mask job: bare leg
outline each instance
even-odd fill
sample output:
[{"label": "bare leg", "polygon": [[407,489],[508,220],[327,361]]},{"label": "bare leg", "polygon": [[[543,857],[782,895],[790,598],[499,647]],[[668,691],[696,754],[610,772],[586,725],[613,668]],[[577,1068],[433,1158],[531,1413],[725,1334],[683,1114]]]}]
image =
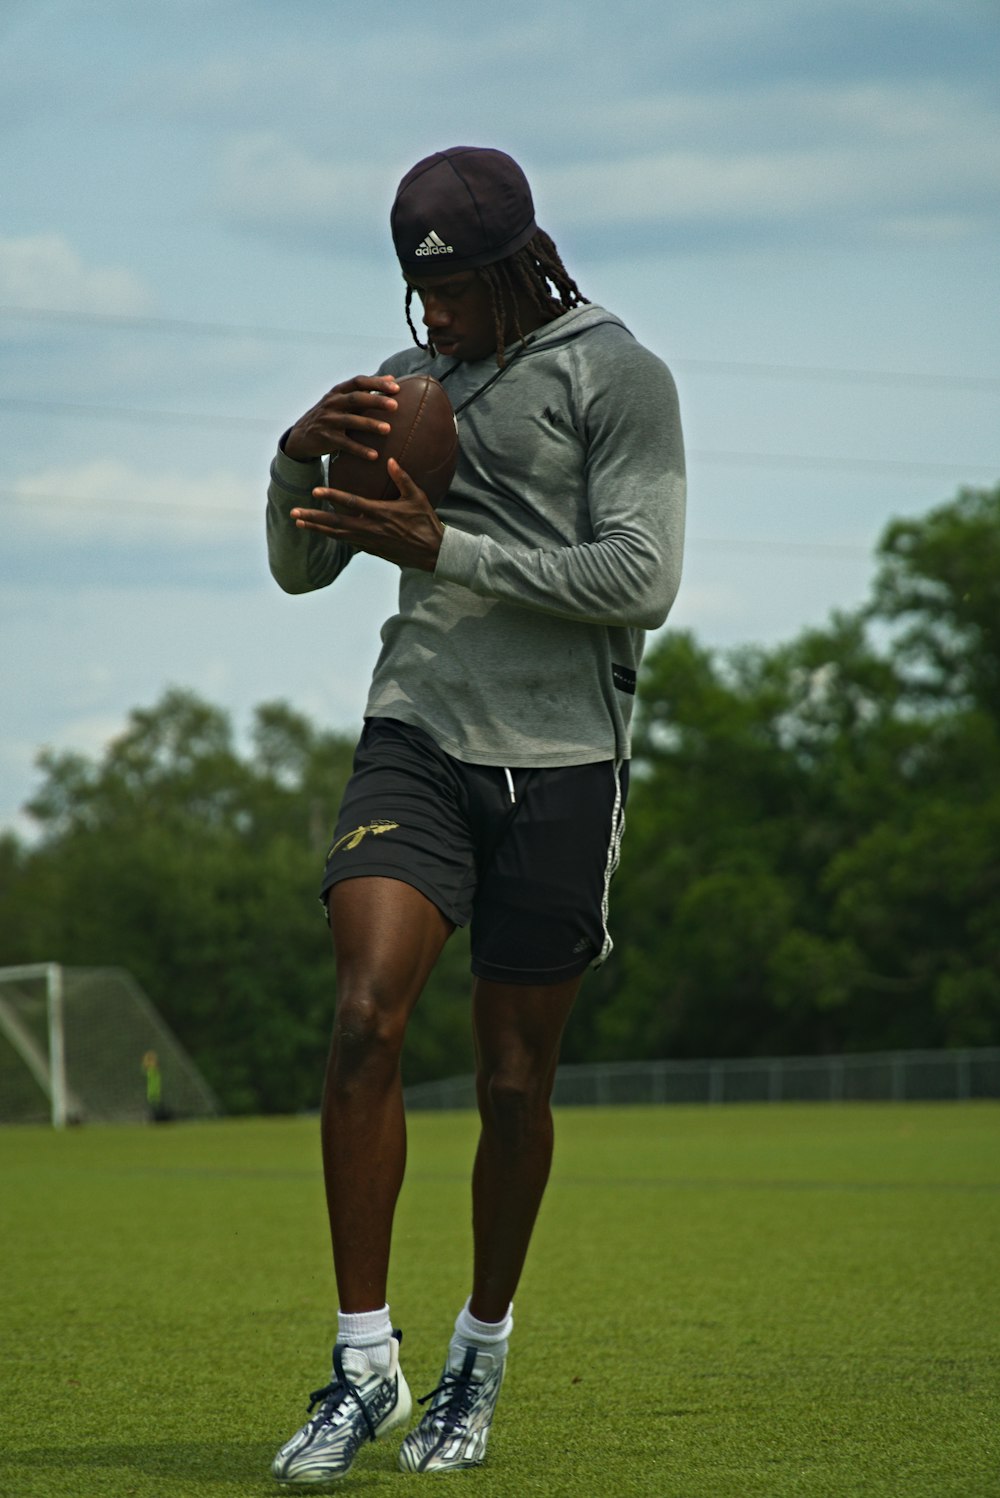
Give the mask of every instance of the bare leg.
[{"label": "bare leg", "polygon": [[392,1222],[405,1167],[406,1136],[399,1062],[407,1022],[432,968],[453,928],[436,906],[411,886],[389,878],[357,878],[335,884],[330,897],[330,916],[337,968],[337,1005],[324,1091],[321,1121],[325,1185],[340,1306],[346,1312],[374,1311],[385,1304]]},{"label": "bare leg", "polygon": [[582,981],[577,978],[562,984],[542,986],[504,985],[477,979],[474,996],[474,1027],[477,1062],[477,1093],[482,1126],[473,1175],[474,1278],[470,1312],[483,1321],[500,1322],[514,1296],[549,1173],[553,1146],[553,1128],[550,1104],[562,1033]]}]

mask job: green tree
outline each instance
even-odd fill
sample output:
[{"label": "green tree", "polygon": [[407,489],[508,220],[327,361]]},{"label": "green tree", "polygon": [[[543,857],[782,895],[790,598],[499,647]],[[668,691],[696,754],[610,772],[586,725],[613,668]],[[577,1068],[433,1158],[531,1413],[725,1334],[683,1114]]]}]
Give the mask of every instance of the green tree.
[{"label": "green tree", "polygon": [[666,636],[649,655],[644,672],[625,860],[613,900],[619,976],[604,978],[584,1004],[580,1039],[591,1051],[609,1055],[749,1054],[985,1041],[1000,1035],[1000,921],[995,804],[1000,777],[996,724],[1000,676],[1000,491],[964,495],[923,520],[895,524],[885,533],[871,604],[776,649],[712,653],[685,635]]},{"label": "green tree", "polygon": [[878,547],[879,566],[869,613],[896,626],[893,643],[895,658],[907,670],[910,689],[917,698],[945,704],[974,704],[995,719],[1000,716],[1000,486],[990,490],[963,490],[955,501],[936,509],[922,519],[898,521],[889,526]]},{"label": "green tree", "polygon": [[[228,715],[188,692],[173,689],[152,707],[133,710],[125,729],[96,760],[46,751],[38,757],[43,781],[29,808],[41,829],[38,844],[27,850],[11,837],[0,843],[0,963],[58,960],[68,965],[121,965],[133,973],[198,1062],[225,1105],[232,1111],[293,1111],[318,1107],[335,996],[334,964],[318,891],[324,856],[353,757],[353,741],[317,730],[285,703],[267,703],[255,709],[247,752],[238,750]],[[468,951],[459,936],[447,953],[414,1018],[405,1066],[410,1080],[468,1069]]]}]

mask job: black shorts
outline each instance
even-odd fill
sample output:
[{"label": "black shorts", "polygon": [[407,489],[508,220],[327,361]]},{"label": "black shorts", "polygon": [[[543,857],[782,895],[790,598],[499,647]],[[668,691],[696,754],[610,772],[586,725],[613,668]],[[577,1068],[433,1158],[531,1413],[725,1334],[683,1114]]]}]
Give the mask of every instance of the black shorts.
[{"label": "black shorts", "polygon": [[472,971],[478,976],[503,983],[559,983],[602,963],[612,948],[607,926],[609,884],[619,859],[629,765],[610,761],[551,768],[508,768],[468,764],[445,754],[424,730],[392,719],[376,718],[366,721],[343,800],[322,883],[324,904],[332,885],[347,878],[380,876],[399,879],[424,893],[455,926],[471,922]]}]

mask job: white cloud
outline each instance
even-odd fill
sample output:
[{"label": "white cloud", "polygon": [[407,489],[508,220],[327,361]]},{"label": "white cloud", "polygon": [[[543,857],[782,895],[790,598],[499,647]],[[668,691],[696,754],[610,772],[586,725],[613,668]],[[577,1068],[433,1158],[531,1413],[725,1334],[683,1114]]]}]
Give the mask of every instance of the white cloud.
[{"label": "white cloud", "polygon": [[[582,115],[574,111],[572,138],[554,130],[545,164],[529,164],[541,221],[551,228],[600,233],[682,228],[729,235],[755,223],[775,234],[820,224],[825,243],[833,235],[938,242],[969,237],[996,211],[1000,176],[1000,136],[992,103],[975,91],[892,80],[846,86],[798,82],[715,91],[671,92],[598,100]],[[388,213],[399,163],[374,143],[363,143],[347,165],[277,131],[240,134],[229,139],[221,160],[219,196],[226,215],[247,226],[316,240],[317,233],[339,249],[384,246]]]},{"label": "white cloud", "polygon": [[222,470],[193,477],[176,472],[153,471],[112,457],[75,465],[53,465],[35,471],[10,485],[19,512],[29,518],[33,535],[46,532],[81,544],[99,537],[105,546],[130,545],[145,535],[161,546],[166,542],[204,541],[208,533],[220,534],[235,525],[243,530],[248,519],[259,525],[262,508],[262,485],[245,482]]},{"label": "white cloud", "polygon": [[251,224],[272,223],[294,234],[322,225],[338,228],[343,241],[361,232],[383,239],[398,166],[394,163],[373,161],[371,155],[363,155],[357,163],[345,164],[336,158],[313,155],[276,131],[240,133],[229,140],[222,153],[219,177],[219,196],[223,210],[236,221]]},{"label": "white cloud", "polygon": [[700,87],[692,91],[665,89],[629,96],[607,95],[593,103],[584,118],[574,121],[575,157],[602,158],[673,148],[739,151],[781,146],[807,148],[818,142],[873,145],[897,140],[916,147],[945,141],[954,150],[983,143],[982,135],[997,113],[994,101],[973,89],[906,80],[840,84],[797,81],[777,83],[747,79],[727,89]]},{"label": "white cloud", "polygon": [[714,96],[656,98],[608,106],[589,122],[588,131],[602,131],[606,146],[602,155],[539,173],[538,193],[547,220],[586,230],[603,226],[732,226],[759,221],[775,228],[825,220],[824,235],[863,228],[873,235],[937,241],[964,237],[978,228],[984,216],[995,211],[1000,170],[1000,140],[989,108],[951,90],[878,85],[848,89],[799,86]]},{"label": "white cloud", "polygon": [[140,281],[128,268],[87,266],[71,243],[62,234],[48,233],[21,237],[0,237],[0,302],[15,306],[132,315],[149,311],[151,297]]}]

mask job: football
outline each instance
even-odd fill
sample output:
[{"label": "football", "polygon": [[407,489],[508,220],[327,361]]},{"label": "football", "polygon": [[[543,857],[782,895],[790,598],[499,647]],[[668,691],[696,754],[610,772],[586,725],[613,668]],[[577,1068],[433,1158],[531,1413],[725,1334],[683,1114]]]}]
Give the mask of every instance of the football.
[{"label": "football", "polygon": [[387,472],[387,459],[394,458],[426,494],[433,505],[444,499],[453,479],[458,457],[458,429],[450,400],[443,386],[428,374],[398,376],[397,409],[384,415],[391,427],[389,434],[358,433],[358,440],[378,451],[380,457],[375,461],[344,452],[329,455],[328,486],[367,498],[383,500],[398,498],[399,491]]}]

